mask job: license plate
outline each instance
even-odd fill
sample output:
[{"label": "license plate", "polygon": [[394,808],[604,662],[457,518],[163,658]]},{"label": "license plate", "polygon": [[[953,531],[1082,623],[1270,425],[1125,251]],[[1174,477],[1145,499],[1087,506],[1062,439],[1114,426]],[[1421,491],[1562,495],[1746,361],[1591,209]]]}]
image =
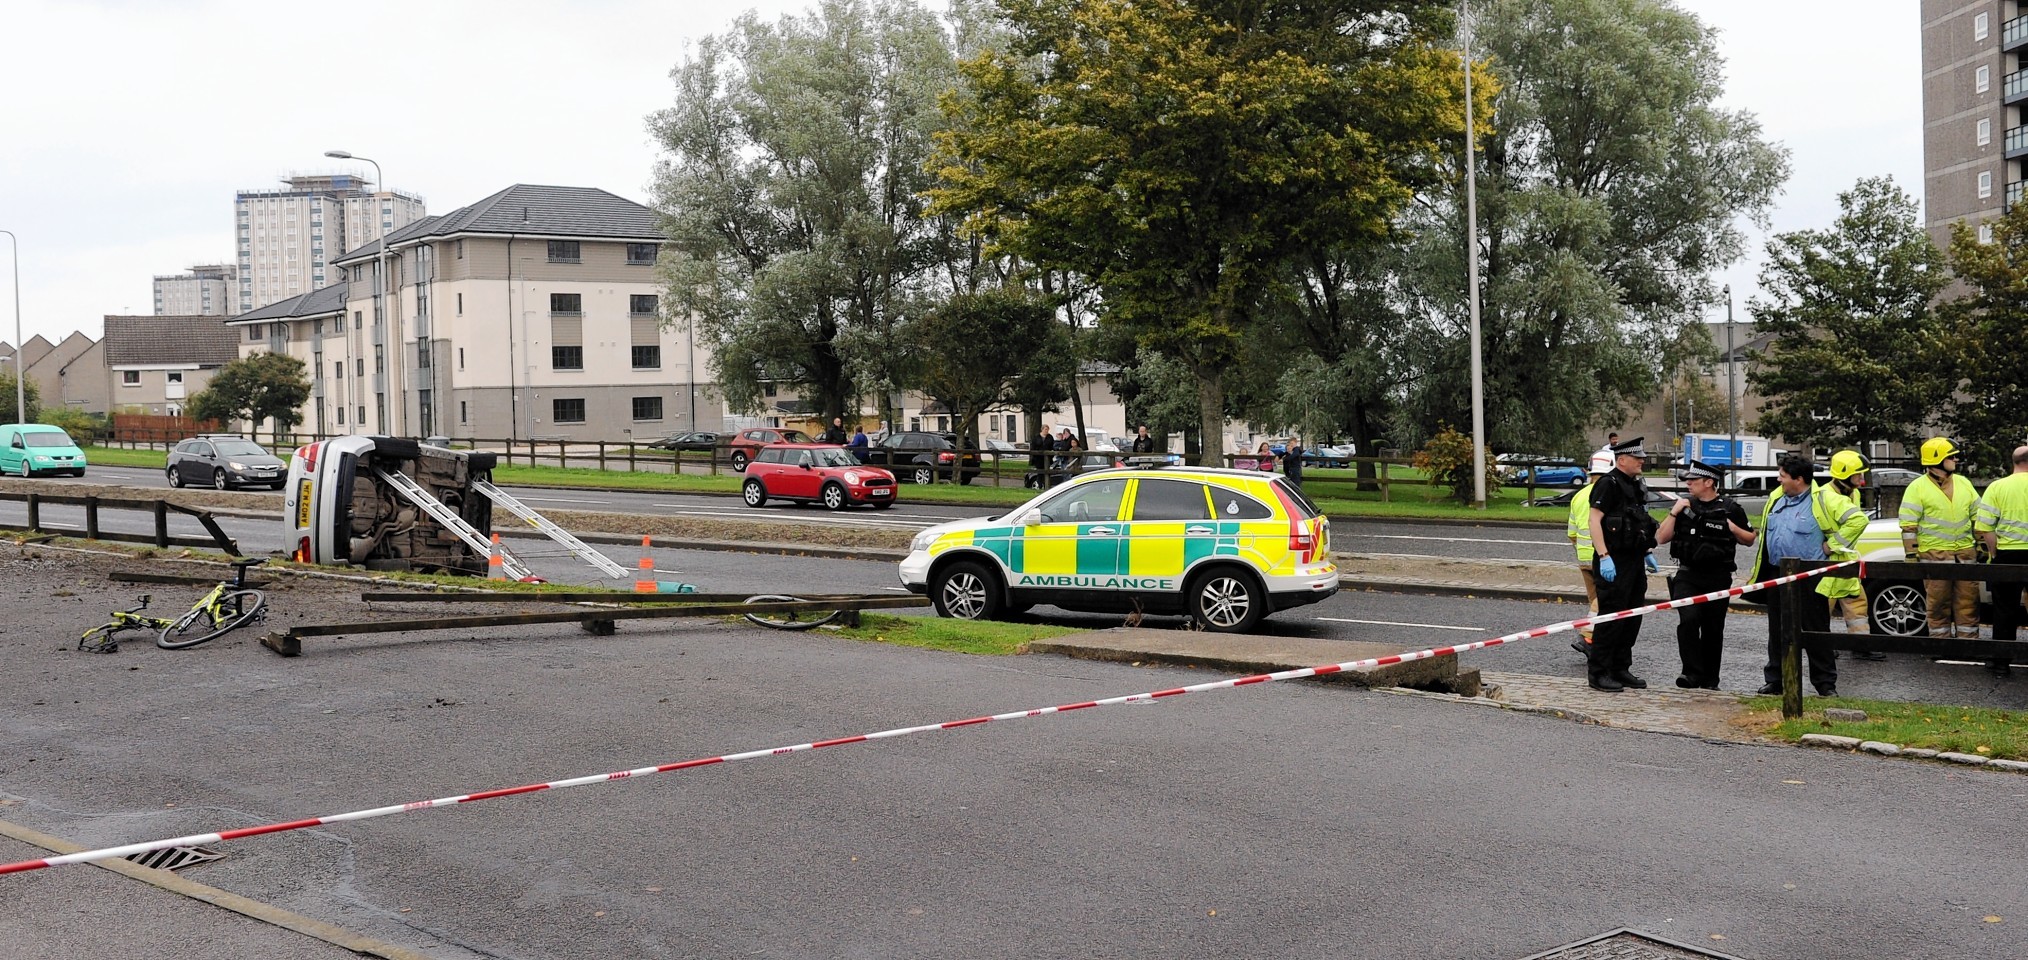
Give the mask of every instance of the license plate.
[{"label": "license plate", "polygon": [[308,478],[299,481],[297,492],[298,503],[296,525],[298,529],[307,529],[311,524],[312,497],[311,499],[312,483]]},{"label": "license plate", "polygon": [[890,488],[874,488],[870,490],[870,495],[878,497],[891,495],[892,491]]}]

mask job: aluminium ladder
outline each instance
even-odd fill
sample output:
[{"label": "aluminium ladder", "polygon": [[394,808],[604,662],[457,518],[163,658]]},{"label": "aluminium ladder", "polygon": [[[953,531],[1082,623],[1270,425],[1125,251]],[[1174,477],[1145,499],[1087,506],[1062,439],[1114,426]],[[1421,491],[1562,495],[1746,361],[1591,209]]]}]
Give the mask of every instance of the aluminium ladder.
[{"label": "aluminium ladder", "polygon": [[625,568],[537,512],[523,504],[486,480],[472,480],[471,487],[522,519],[590,565],[602,571],[610,578],[625,579],[630,575]]},{"label": "aluminium ladder", "polygon": [[[374,467],[374,473],[397,492],[422,509],[434,520],[453,533],[479,556],[491,556],[493,545],[457,513],[437,499],[426,489],[404,474],[397,471]],[[515,580],[525,580],[534,574],[502,547],[500,551],[506,573]]]}]

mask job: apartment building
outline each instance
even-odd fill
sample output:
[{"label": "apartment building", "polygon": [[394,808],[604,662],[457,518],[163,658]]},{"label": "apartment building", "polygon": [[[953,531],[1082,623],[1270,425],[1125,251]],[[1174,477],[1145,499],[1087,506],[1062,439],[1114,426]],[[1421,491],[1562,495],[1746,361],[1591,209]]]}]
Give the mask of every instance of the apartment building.
[{"label": "apartment building", "polygon": [[[1948,245],[1951,223],[1983,221],[1997,216],[2020,198],[2028,180],[2028,122],[2023,109],[2028,103],[2028,17],[2017,0],[1923,0],[1921,7],[1922,80],[1924,121],[1924,206],[1929,236],[1940,247]],[[1990,239],[1990,227],[1979,226],[1982,239]]]},{"label": "apartment building", "polygon": [[397,191],[372,190],[372,182],[351,174],[293,176],[284,180],[286,189],[240,191],[235,198],[235,230],[237,257],[237,295],[226,315],[237,315],[321,288],[338,279],[331,262],[346,252],[426,216],[422,198]]},{"label": "apartment building", "polygon": [[186,274],[153,277],[153,313],[158,316],[228,316],[237,312],[237,268],[231,264],[193,265]]},{"label": "apartment building", "polygon": [[385,309],[380,306],[381,242],[370,242],[332,260],[339,274],[333,284],[234,318],[242,354],[284,351],[303,358],[313,373],[312,401],[303,423],[320,433],[379,433],[495,439],[611,439],[657,436],[723,424],[723,399],[708,378],[707,351],[680,328],[664,329],[654,266],[661,238],[654,210],[599,189],[516,184],[468,206],[398,228],[387,237]]},{"label": "apartment building", "polygon": [[[166,415],[181,414],[190,396],[202,390],[219,367],[237,357],[235,331],[227,330],[217,317],[187,316],[105,316],[103,339],[97,343],[109,411]],[[80,396],[91,398],[94,387],[81,383],[74,388]]]}]

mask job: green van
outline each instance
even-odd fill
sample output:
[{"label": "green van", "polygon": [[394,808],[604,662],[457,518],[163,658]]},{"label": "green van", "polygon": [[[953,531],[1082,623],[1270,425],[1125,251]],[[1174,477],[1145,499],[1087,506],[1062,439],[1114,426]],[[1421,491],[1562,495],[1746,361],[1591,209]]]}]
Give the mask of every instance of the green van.
[{"label": "green van", "polygon": [[45,424],[0,424],[0,474],[32,478],[37,473],[67,473],[81,477],[86,473],[87,463],[85,454],[62,428]]}]

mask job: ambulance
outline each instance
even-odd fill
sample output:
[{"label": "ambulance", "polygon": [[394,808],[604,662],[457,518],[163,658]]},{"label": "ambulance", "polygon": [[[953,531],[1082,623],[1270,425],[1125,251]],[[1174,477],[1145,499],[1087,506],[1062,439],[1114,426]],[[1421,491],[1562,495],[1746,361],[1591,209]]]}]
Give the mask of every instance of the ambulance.
[{"label": "ambulance", "polygon": [[962,520],[931,527],[916,536],[899,568],[901,582],[910,592],[929,595],[939,616],[990,620],[1041,604],[1074,611],[1182,614],[1212,632],[1245,632],[1270,613],[1321,601],[1338,590],[1339,574],[1329,555],[1329,520],[1282,476],[1254,471],[1170,466],[1161,458],[1137,458],[1127,467],[1083,474],[1003,516]]}]

